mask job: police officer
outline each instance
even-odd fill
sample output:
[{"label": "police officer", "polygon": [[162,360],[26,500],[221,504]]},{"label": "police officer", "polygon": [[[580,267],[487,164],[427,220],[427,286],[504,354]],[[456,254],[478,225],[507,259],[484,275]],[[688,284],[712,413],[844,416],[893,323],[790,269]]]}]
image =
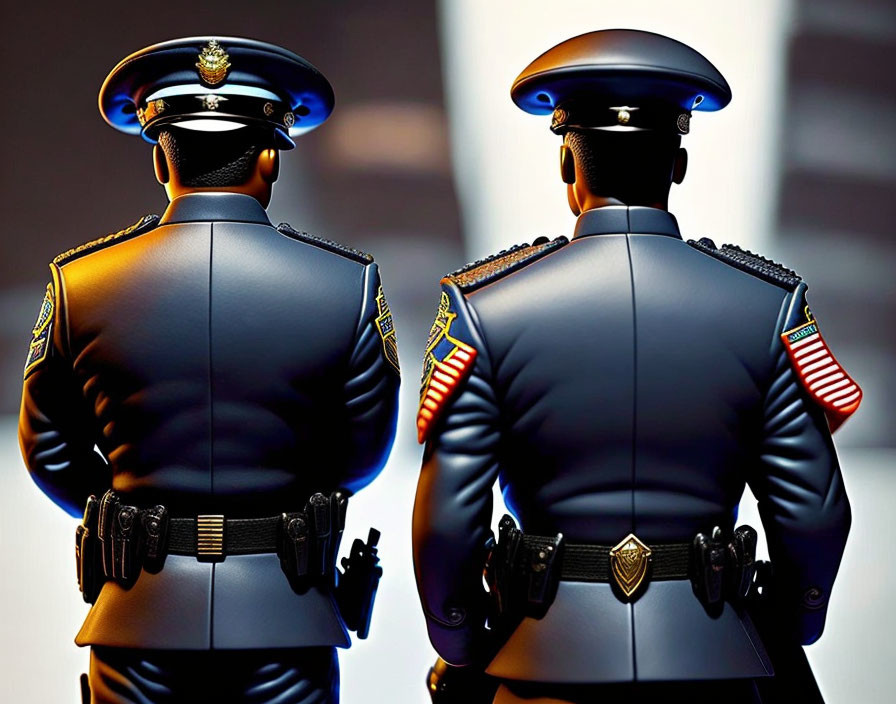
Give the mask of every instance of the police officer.
[{"label": "police officer", "polygon": [[[732,98],[726,80],[702,54],[672,39],[639,30],[596,31],[567,40],[538,57],[516,79],[510,96],[525,112],[552,115],[551,130],[562,137],[560,168],[577,225],[572,236],[516,246],[445,276],[437,315],[426,348],[418,428],[425,450],[414,512],[413,538],[417,581],[431,641],[442,659],[428,678],[434,701],[450,701],[487,688],[483,667],[497,691],[494,702],[701,701],[757,701],[757,682],[774,674],[774,665],[745,608],[754,575],[755,531],[735,527],[735,516],[746,482],[757,496],[774,572],[773,620],[794,646],[818,639],[850,524],[850,511],[830,433],[856,408],[862,391],[833,358],[806,303],[806,285],[795,272],[734,246],[684,240],[666,204],[671,183],[682,183],[688,162],[680,143],[694,112],[719,110]],[[490,530],[493,482],[498,481],[514,518],[504,517],[496,546]]]},{"label": "police officer", "polygon": [[[249,39],[198,37],[156,44],[126,58],[108,75],[98,98],[103,117],[112,127],[154,143],[155,174],[171,200],[163,216],[145,216],[130,227],[67,251],[50,263],[51,277],[29,349],[19,427],[24,459],[35,482],[60,508],[77,515],[91,496],[78,539],[81,588],[93,605],[75,642],[92,646],[89,684],[94,702],[248,701],[257,702],[335,702],[338,697],[337,647],[349,647],[344,614],[366,611],[350,599],[355,570],[337,589],[334,562],[349,496],[372,481],[384,465],[394,437],[399,372],[392,317],[371,255],[270,222],[265,211],[278,174],[279,152],[294,147],[292,137],[324,123],[334,106],[331,85],[309,62],[282,48]],[[367,549],[367,565],[379,570]]]}]

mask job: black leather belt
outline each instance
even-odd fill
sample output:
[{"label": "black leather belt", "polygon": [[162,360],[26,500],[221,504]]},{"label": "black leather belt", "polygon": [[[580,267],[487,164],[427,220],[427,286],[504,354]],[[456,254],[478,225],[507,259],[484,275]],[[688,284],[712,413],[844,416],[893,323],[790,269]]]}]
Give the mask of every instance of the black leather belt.
[{"label": "black leather belt", "polygon": [[208,515],[195,518],[170,518],[168,529],[168,554],[193,556],[212,555],[239,555],[265,553],[273,553],[278,551],[278,534],[282,520],[282,516],[240,519],[226,519],[219,515]]},{"label": "black leather belt", "polygon": [[[595,544],[586,544],[564,543],[560,559],[559,579],[563,581],[592,582],[609,582],[614,579],[611,570],[611,556],[614,546]],[[649,556],[645,558],[649,564],[651,580],[687,579],[690,575],[689,569],[692,547],[690,543],[649,545]],[[523,544],[527,551],[537,553],[551,546],[555,542],[553,538],[539,536],[523,535]]]}]

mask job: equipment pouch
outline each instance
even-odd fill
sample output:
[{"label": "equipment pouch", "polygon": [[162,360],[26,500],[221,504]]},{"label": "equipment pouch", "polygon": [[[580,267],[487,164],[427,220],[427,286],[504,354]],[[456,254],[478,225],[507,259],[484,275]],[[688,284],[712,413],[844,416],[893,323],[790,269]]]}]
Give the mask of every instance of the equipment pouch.
[{"label": "equipment pouch", "polygon": [[87,500],[83,518],[76,530],[76,564],[78,583],[83,598],[86,603],[94,603],[104,582],[101,563],[100,548],[98,537],[99,502],[93,494]]},{"label": "equipment pouch", "polygon": [[309,559],[310,545],[309,526],[305,513],[298,513],[283,513],[281,517],[279,555],[282,569],[290,580],[300,580],[309,575]]},{"label": "equipment pouch", "polygon": [[113,577],[114,571],[113,542],[111,536],[111,529],[120,504],[117,494],[111,490],[107,490],[99,502],[98,521],[98,534],[102,555],[102,563],[104,574],[108,577]]},{"label": "equipment pouch", "polygon": [[495,621],[508,616],[515,611],[519,600],[514,592],[514,585],[519,553],[522,542],[522,532],[517,528],[514,519],[506,513],[499,523],[499,534],[497,544],[494,545],[486,570],[486,577],[492,600],[493,616]]},{"label": "equipment pouch", "polygon": [[342,559],[343,572],[339,574],[336,595],[341,615],[348,629],[356,632],[358,638],[365,639],[368,635],[373,606],[377,590],[383,571],[379,564],[377,544],[381,534],[377,529],[371,528],[366,543],[359,539],[354,540],[349,557]]},{"label": "equipment pouch", "polygon": [[559,566],[564,544],[564,538],[562,533],[558,533],[549,544],[529,549],[527,604],[528,604],[527,614],[536,618],[542,618],[553,601],[557,591],[559,583],[560,571]]},{"label": "equipment pouch", "polygon": [[307,502],[305,509],[310,531],[311,547],[309,556],[308,573],[312,576],[323,576],[330,573],[334,566],[330,561],[331,553],[330,549],[331,541],[330,499],[320,493],[314,493]]},{"label": "equipment pouch", "polygon": [[728,545],[727,553],[728,563],[726,567],[726,589],[730,598],[737,601],[745,599],[751,588],[756,570],[755,555],[758,538],[756,530],[748,525],[744,525],[735,529],[732,540]]},{"label": "equipment pouch", "polygon": [[123,505],[119,509],[111,524],[111,533],[112,573],[107,575],[117,580],[124,585],[130,585],[136,580],[142,567],[142,534],[140,528],[140,510],[133,506]]},{"label": "equipment pouch", "polygon": [[342,540],[346,517],[348,500],[348,494],[340,490],[332,493],[329,498],[330,504],[329,509],[330,529],[329,553],[327,556],[327,567],[328,573],[335,574],[335,568],[337,557]]},{"label": "equipment pouch", "polygon": [[725,558],[726,546],[722,544],[720,528],[715,527],[710,539],[702,533],[698,533],[693,542],[692,559],[693,559],[692,586],[696,595],[707,608],[720,604],[722,600],[722,581]]},{"label": "equipment pouch", "polygon": [[144,547],[143,567],[152,574],[162,570],[166,554],[169,518],[167,509],[161,505],[157,505],[140,513],[140,527],[142,531]]}]

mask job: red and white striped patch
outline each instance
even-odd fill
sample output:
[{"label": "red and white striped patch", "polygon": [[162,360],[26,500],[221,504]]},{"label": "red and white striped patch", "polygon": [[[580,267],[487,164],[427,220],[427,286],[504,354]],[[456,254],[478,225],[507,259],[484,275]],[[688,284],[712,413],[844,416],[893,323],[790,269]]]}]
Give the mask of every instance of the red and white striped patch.
[{"label": "red and white striped patch", "polygon": [[471,370],[477,354],[476,349],[457,340],[451,339],[456,347],[441,361],[433,356],[431,360],[432,366],[430,373],[424,381],[417,418],[418,442],[424,443],[429,431],[436,421],[449,400],[453,397],[462,382]]},{"label": "red and white striped patch", "polygon": [[836,430],[858,407],[862,398],[862,392],[859,386],[845,371],[833,356],[821,335],[816,321],[814,320],[782,334],[782,338],[797,375],[810,396],[824,409],[831,431]]}]

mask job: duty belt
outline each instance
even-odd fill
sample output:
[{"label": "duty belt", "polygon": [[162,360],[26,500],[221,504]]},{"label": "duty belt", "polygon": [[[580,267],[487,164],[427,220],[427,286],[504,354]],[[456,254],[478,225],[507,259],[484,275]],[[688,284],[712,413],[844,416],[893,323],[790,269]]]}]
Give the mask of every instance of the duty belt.
[{"label": "duty belt", "polygon": [[[303,510],[269,517],[229,519],[222,515],[200,515],[196,517],[171,517],[163,505],[141,508],[123,503],[119,494],[110,490],[98,501],[92,497],[85,514],[84,529],[78,535],[79,546],[91,534],[98,540],[97,555],[103,576],[126,585],[133,583],[143,568],[151,572],[160,570],[168,554],[193,556],[202,561],[218,561],[228,556],[261,553],[277,553],[287,577],[294,580],[332,576],[344,526],[348,496],[338,491],[328,496],[317,493],[308,500]],[[88,516],[96,523],[91,527]]]},{"label": "duty belt", "polygon": [[720,605],[724,597],[740,600],[748,592],[753,579],[756,538],[756,531],[746,525],[736,529],[729,540],[723,540],[720,528],[715,528],[710,537],[700,533],[690,543],[657,543],[648,545],[632,533],[626,536],[616,545],[566,543],[562,533],[552,537],[522,534],[510,516],[505,515],[499,525],[499,541],[491,543],[486,575],[498,617],[520,611],[537,617],[543,614],[554,599],[559,581],[594,582],[610,583],[624,601],[636,599],[640,590],[652,580],[690,580],[697,595],[706,606]]},{"label": "duty belt", "polygon": [[367,637],[374,599],[381,574],[377,546],[380,533],[371,527],[366,543],[358,538],[354,540],[348,557],[341,560],[343,571],[338,572],[335,563],[344,528],[348,494],[338,490],[328,496],[318,493],[311,496],[301,511],[260,518],[227,518],[221,514],[190,517],[171,517],[163,505],[141,508],[123,503],[119,495],[110,489],[98,500],[94,495],[88,498],[83,520],[76,530],[76,561],[79,587],[86,602],[94,604],[106,580],[113,580],[126,587],[133,585],[142,571],[159,572],[168,554],[193,556],[202,561],[219,561],[230,555],[277,553],[284,573],[295,591],[302,593],[312,586],[325,586],[332,590],[346,626],[361,638]]}]

